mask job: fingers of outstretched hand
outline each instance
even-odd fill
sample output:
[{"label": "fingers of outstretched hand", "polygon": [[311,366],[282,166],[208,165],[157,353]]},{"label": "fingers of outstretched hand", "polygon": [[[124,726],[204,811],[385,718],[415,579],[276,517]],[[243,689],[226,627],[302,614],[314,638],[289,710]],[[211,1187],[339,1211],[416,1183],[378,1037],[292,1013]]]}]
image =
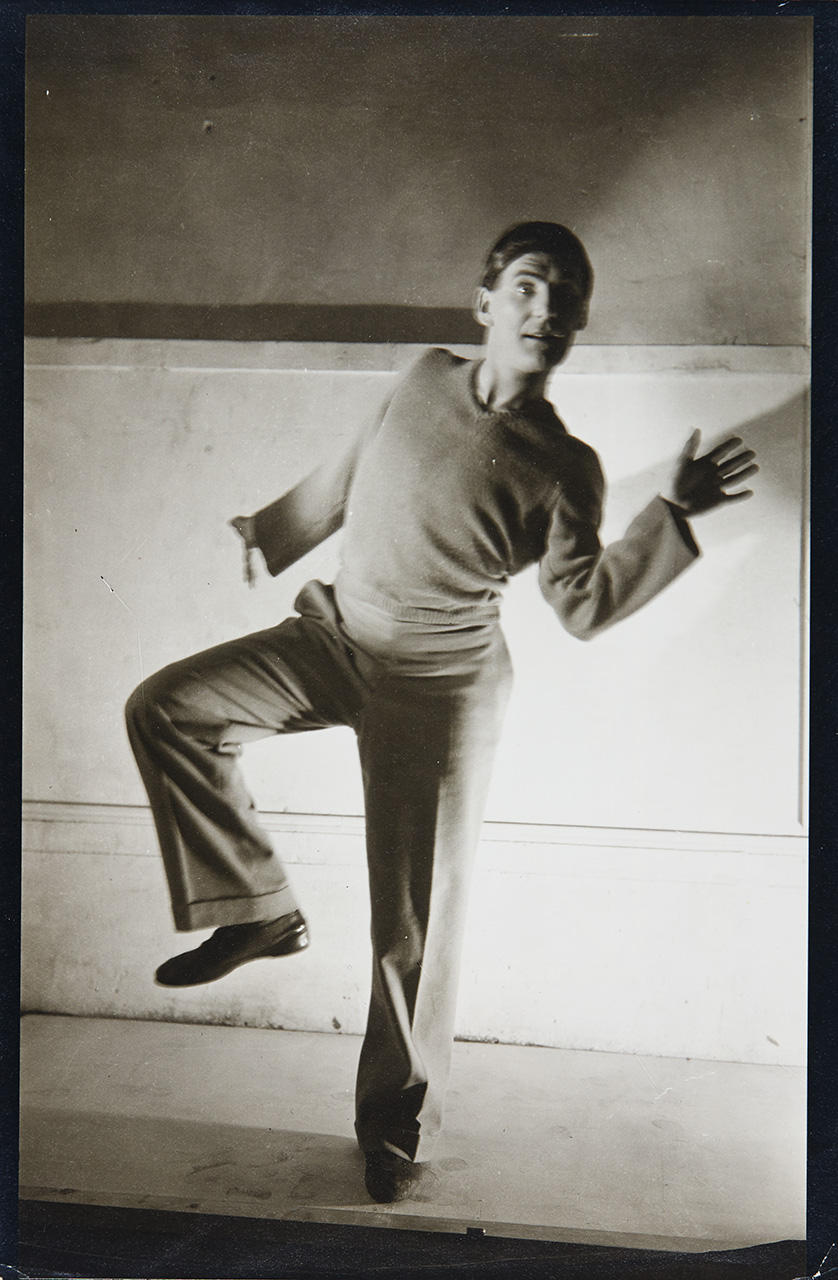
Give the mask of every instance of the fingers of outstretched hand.
[{"label": "fingers of outstretched hand", "polygon": [[695,429],[691,434],[684,446],[680,455],[680,460],[688,460],[694,458],[700,443],[701,434],[699,429]]},{"label": "fingers of outstretched hand", "polygon": [[731,436],[715,446],[704,456],[712,462],[717,464],[728,454],[742,447],[743,442],[740,436]]},{"label": "fingers of outstretched hand", "polygon": [[719,482],[722,487],[738,484],[759,471],[758,464],[754,464],[743,466],[731,472],[719,472]]},{"label": "fingers of outstretched hand", "polygon": [[726,466],[719,466],[717,473],[722,502],[734,502],[753,496],[753,491],[749,489],[731,493],[727,491],[729,487],[740,484],[759,471],[759,467],[751,461],[755,456],[752,451],[746,451],[730,461]]},{"label": "fingers of outstretched hand", "polygon": [[721,476],[726,477],[754,462],[756,455],[752,450],[744,450],[729,458],[718,460],[715,464]]},{"label": "fingers of outstretched hand", "polygon": [[743,443],[742,438],[738,436],[731,436],[722,441],[709,450],[706,456],[715,462],[722,458],[732,450],[740,448]]}]

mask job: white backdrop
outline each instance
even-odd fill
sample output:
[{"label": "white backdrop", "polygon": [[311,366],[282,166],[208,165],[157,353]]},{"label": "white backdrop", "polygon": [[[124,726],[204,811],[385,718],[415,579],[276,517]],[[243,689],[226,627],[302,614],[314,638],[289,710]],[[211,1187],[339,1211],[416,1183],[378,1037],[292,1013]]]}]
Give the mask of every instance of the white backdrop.
[{"label": "white backdrop", "polygon": [[[543,601],[530,571],[511,585],[504,618],[517,676],[476,868],[457,1023],[458,1035],[507,1041],[739,1061],[800,1063],[805,1039],[805,837],[801,823],[806,379],[804,351],[579,348],[551,391],[570,428],[598,447],[611,482],[605,534],[617,532],[656,489],[660,470],[697,425],[711,438],[740,426],[762,461],[754,499],[696,522],[703,558],[645,610],[587,645],[566,636]],[[24,892],[24,1008],[50,1011],[360,1032],[365,1021],[369,962],[361,791],[352,733],[343,729],[254,743],[245,754],[245,771],[310,922],[314,945],[294,962],[293,982],[277,984],[272,966],[248,966],[224,982],[173,996],[152,983],[154,965],[184,945],[173,929],[150,817],[122,726],[122,702],[141,675],[196,649],[282,619],[305,580],[335,572],[337,537],[274,581],[264,575],[252,593],[242,583],[240,547],[225,520],[267,502],[344,436],[412,353],[406,350],[192,343],[36,341],[28,349]]]},{"label": "white backdrop", "polygon": [[[801,598],[803,556],[806,376],[767,351],[762,372],[690,367],[682,351],[679,369],[608,373],[622,364],[619,352],[581,348],[556,375],[551,394],[570,429],[598,448],[610,485],[604,537],[615,536],[658,487],[661,471],[696,425],[708,441],[740,429],[762,462],[754,499],[696,520],[702,559],[645,610],[587,645],[566,635],[541,598],[531,570],[511,584],[504,616],[517,679],[488,809],[491,819],[516,822],[775,833],[800,833],[802,705]],[[231,514],[257,509],[341,441],[386,388],[394,374],[345,365],[370,363],[370,353],[318,353],[332,368],[282,368],[293,361],[280,345],[35,342],[27,378],[26,795],[29,799],[120,804],[145,802],[121,726],[122,704],[143,673],[218,641],[283,619],[304,580],[334,574],[339,534],[274,581],[263,574],[255,592],[243,587],[238,541],[225,522]],[[245,767],[262,809],[337,814],[361,813],[360,785],[350,730],[336,730],[253,745]],[[410,354],[389,351],[390,363]]]}]

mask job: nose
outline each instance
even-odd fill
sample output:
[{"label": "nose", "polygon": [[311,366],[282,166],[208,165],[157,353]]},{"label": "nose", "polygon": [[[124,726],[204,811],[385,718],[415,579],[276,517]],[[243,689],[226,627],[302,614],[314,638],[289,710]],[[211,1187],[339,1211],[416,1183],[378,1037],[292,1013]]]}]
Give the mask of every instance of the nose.
[{"label": "nose", "polygon": [[541,299],[534,303],[532,310],[533,318],[539,321],[551,321],[553,317],[553,313],[551,308],[547,299]]},{"label": "nose", "polygon": [[556,319],[556,305],[552,290],[544,288],[539,290],[531,296],[529,310],[531,320],[541,326],[552,328]]}]

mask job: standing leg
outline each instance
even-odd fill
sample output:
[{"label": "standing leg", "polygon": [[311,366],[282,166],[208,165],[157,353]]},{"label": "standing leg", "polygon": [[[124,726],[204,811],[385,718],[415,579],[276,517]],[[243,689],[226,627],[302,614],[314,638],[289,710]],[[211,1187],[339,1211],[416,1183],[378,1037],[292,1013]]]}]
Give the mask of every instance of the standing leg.
[{"label": "standing leg", "polygon": [[501,635],[496,646],[473,676],[382,677],[376,684],[359,723],[359,740],[365,789],[373,951],[373,985],[367,1030],[361,1053],[356,1091],[356,1133],[364,1152],[387,1152],[413,1162],[427,1159],[440,1126],[451,1053],[461,948],[471,868],[481,825],[493,757],[510,686],[511,668]]},{"label": "standing leg", "polygon": [[296,906],[284,869],[259,821],[237,764],[243,742],[274,734],[356,723],[365,689],[341,634],[328,591],[319,584],[308,584],[296,602],[303,616],[287,620],[278,626],[219,646],[165,668],[138,687],[127,704],[128,732],[149,797],[166,870],[176,927],[181,930],[268,920],[293,912]]}]

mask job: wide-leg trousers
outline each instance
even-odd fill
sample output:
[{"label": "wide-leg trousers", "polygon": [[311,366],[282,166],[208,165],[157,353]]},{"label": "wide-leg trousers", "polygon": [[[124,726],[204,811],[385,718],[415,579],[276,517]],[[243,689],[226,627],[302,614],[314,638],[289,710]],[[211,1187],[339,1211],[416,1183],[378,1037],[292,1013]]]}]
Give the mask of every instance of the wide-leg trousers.
[{"label": "wide-leg trousers", "polygon": [[237,763],[244,743],[264,736],[347,724],[356,731],[364,786],[373,961],[371,1000],[357,1076],[355,1128],[362,1150],[389,1149],[412,1160],[427,1160],[441,1123],[443,1098],[448,1076],[468,889],[494,754],[511,683],[510,661],[499,629],[472,669],[452,674],[408,675],[360,652],[345,631],[330,588],[309,582],[294,602],[299,614],[272,628],[218,646],[167,667],[141,684],[126,705],[129,736],[149,797],[165,867],[176,928],[186,930],[274,918],[298,907],[286,873],[259,821]]}]

